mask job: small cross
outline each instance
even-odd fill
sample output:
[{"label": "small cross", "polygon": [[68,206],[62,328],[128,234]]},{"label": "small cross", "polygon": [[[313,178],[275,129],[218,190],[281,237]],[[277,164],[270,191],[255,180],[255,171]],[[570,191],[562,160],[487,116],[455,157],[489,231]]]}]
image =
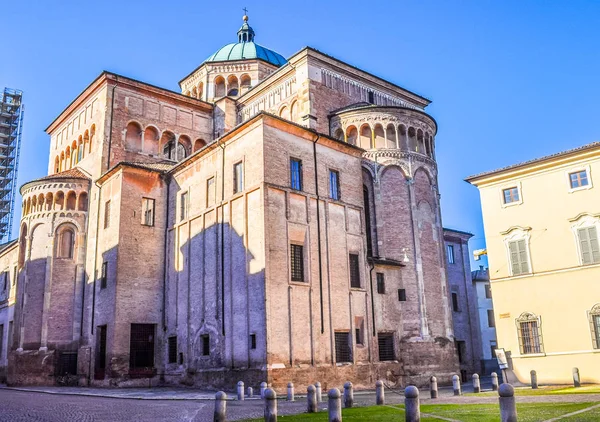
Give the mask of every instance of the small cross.
[{"label": "small cross", "polygon": [[244,15],[247,15],[247,9],[245,6],[242,10],[244,11]]}]

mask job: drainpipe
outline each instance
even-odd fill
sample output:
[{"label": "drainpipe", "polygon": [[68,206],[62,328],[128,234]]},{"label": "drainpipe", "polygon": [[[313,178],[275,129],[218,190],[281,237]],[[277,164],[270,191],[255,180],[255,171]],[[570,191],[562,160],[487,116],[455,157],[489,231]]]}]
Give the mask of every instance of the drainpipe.
[{"label": "drainpipe", "polygon": [[369,262],[370,267],[369,274],[370,287],[371,295],[372,317],[372,329],[373,337],[377,336],[376,335],[375,318],[374,292],[373,285],[372,273],[374,269],[375,266],[373,262]]},{"label": "drainpipe", "polygon": [[222,331],[222,335],[225,336],[225,295],[224,291],[225,283],[224,268],[225,270],[224,257],[224,205],[223,207],[224,199],[224,178],[225,156],[225,147],[219,140],[218,145],[222,150],[221,177],[221,210],[222,214],[221,229],[221,240],[220,244],[221,262],[221,294],[222,298],[221,305]]},{"label": "drainpipe", "polygon": [[316,202],[317,206],[316,210],[317,218],[317,229],[318,251],[319,277],[320,304],[321,326],[321,333],[324,334],[324,315],[323,292],[323,284],[322,263],[321,238],[320,215],[319,195],[318,172],[316,145],[320,138],[320,135],[317,134],[317,137],[313,143],[314,169],[314,174],[316,193]]},{"label": "drainpipe", "polygon": [[169,255],[168,252],[168,241],[169,219],[169,213],[170,177],[166,174],[165,181],[167,186],[166,195],[166,199],[165,208],[166,212],[164,240],[165,243],[164,248],[163,271],[163,304],[162,317],[163,331],[166,332],[167,330],[166,315],[166,293],[167,277],[168,265],[167,260]]}]

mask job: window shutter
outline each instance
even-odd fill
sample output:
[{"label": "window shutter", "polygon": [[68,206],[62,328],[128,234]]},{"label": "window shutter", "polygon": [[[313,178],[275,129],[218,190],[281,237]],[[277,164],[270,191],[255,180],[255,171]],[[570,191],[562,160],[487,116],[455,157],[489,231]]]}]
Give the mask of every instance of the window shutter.
[{"label": "window shutter", "polygon": [[513,275],[518,275],[522,272],[520,272],[519,257],[517,243],[516,241],[511,241],[513,242],[509,242],[510,262],[511,260],[512,271]]},{"label": "window shutter", "polygon": [[592,262],[592,258],[590,244],[590,240],[588,234],[588,228],[578,229],[578,235],[580,244],[581,256],[583,264],[589,264]]},{"label": "window shutter", "polygon": [[588,235],[590,247],[591,257],[591,263],[600,263],[600,249],[598,240],[597,227],[589,227],[588,230]]},{"label": "window shutter", "polygon": [[595,315],[593,314],[588,311],[588,318],[590,326],[590,330],[592,338],[592,344],[594,349],[598,349],[599,343],[598,344],[597,330],[597,326],[596,322],[600,322],[600,321],[596,321],[596,318],[600,319],[600,316]]},{"label": "window shutter", "polygon": [[526,248],[526,244],[524,239],[518,241],[519,257],[520,264],[521,266],[521,274],[526,274],[530,272],[528,258]]}]

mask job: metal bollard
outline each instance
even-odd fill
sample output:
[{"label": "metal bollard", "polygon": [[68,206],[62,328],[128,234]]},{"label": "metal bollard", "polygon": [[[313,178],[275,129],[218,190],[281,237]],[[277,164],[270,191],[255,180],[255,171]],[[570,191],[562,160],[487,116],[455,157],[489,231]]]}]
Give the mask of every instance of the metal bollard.
[{"label": "metal bollard", "polygon": [[271,388],[267,388],[264,393],[265,404],[264,417],[265,422],[277,422],[277,396],[275,391]]},{"label": "metal bollard", "polygon": [[376,382],[376,404],[379,405],[384,405],[385,401],[385,394],[383,381],[379,380],[377,381]]},{"label": "metal bollard", "polygon": [[479,393],[481,392],[480,381],[479,375],[476,373],[472,375],[472,381],[474,393]]},{"label": "metal bollard", "polygon": [[321,383],[317,381],[315,384],[317,401],[318,403],[322,402],[322,394]]},{"label": "metal bollard", "polygon": [[538,385],[537,374],[535,370],[531,370],[530,372],[531,386],[532,389],[537,389],[538,387]]},{"label": "metal bollard", "polygon": [[287,386],[287,401],[291,401],[291,402],[295,401],[294,392],[294,386],[292,382],[289,382]]},{"label": "metal bollard", "polygon": [[492,391],[497,391],[498,389],[498,377],[497,373],[493,372],[492,372],[491,376],[492,384]]},{"label": "metal bollard", "polygon": [[404,393],[405,397],[405,422],[420,422],[420,408],[419,391],[417,387],[413,386],[407,386]]},{"label": "metal bollard", "polygon": [[253,398],[253,388],[251,387],[247,387],[247,395],[249,398]]},{"label": "metal bollard", "polygon": [[350,382],[346,382],[344,385],[344,406],[345,408],[349,408],[353,407],[354,396],[353,395],[353,384]]},{"label": "metal bollard", "polygon": [[329,422],[342,422],[341,399],[341,392],[336,388],[334,388],[328,391],[328,410]]},{"label": "metal bollard", "polygon": [[516,403],[514,395],[514,390],[513,386],[507,383],[502,383],[499,388],[499,402],[500,408],[501,422],[517,422],[517,416]]},{"label": "metal bollard", "polygon": [[317,412],[317,402],[316,389],[313,385],[309,385],[307,388],[307,412],[309,413],[313,413]]},{"label": "metal bollard", "polygon": [[260,385],[260,395],[261,399],[264,399],[264,393],[267,388],[267,384],[266,382],[262,382]]},{"label": "metal bollard", "polygon": [[245,397],[244,396],[244,383],[243,381],[239,381],[237,384],[237,400],[243,401]]},{"label": "metal bollard", "polygon": [[579,369],[577,368],[573,368],[572,372],[573,374],[573,379],[574,387],[579,387],[581,386]]},{"label": "metal bollard", "polygon": [[430,379],[430,396],[433,400],[434,399],[438,398],[438,389],[437,378],[434,376],[433,375]]},{"label": "metal bollard", "polygon": [[458,375],[453,375],[452,380],[454,395],[456,396],[460,396],[461,394],[461,384],[460,379]]},{"label": "metal bollard", "polygon": [[226,404],[227,396],[225,392],[220,391],[216,393],[215,397],[214,420],[214,422],[226,422]]}]

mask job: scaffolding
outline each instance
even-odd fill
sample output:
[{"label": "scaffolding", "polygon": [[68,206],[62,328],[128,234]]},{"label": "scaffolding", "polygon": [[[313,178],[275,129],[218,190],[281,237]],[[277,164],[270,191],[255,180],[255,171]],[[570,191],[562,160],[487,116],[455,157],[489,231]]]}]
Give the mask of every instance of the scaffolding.
[{"label": "scaffolding", "polygon": [[22,91],[8,88],[5,88],[0,99],[0,242],[4,243],[9,240],[11,234],[16,188],[17,173],[21,139],[24,108],[22,101]]}]

